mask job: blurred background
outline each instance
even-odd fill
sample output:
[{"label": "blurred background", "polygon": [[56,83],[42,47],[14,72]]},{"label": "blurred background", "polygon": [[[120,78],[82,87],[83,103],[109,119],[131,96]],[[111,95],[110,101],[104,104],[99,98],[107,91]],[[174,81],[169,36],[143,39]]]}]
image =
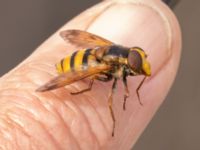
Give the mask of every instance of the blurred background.
[{"label": "blurred background", "polygon": [[[198,15],[200,15],[200,0],[181,0],[179,4],[174,8],[174,12],[178,19],[182,29],[183,37],[183,48],[181,61],[179,70],[174,84],[165,101],[132,150],[200,150],[200,116],[199,118],[200,111],[200,66],[199,58],[200,52],[200,20]],[[25,58],[39,45],[65,23],[72,18],[87,8],[101,1],[99,0],[86,0],[82,1],[78,0],[61,0],[57,1],[53,0],[44,0],[40,1],[28,0],[16,0],[18,1],[8,0],[5,1],[1,0],[0,3],[0,75],[2,75],[15,66]]]}]

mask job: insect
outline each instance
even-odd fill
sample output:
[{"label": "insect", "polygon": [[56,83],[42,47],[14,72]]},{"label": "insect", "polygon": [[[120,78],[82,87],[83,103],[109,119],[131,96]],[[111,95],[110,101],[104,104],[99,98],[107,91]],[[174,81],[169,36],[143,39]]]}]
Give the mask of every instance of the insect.
[{"label": "insect", "polygon": [[113,80],[112,89],[109,94],[108,101],[109,108],[113,122],[112,136],[114,136],[115,122],[115,118],[112,106],[113,100],[113,95],[115,91],[118,79],[122,79],[124,86],[125,91],[124,98],[123,109],[125,110],[126,99],[129,97],[129,91],[127,83],[127,77],[130,76],[143,75],[145,76],[141,82],[136,90],[137,95],[140,103],[142,105],[139,95],[139,90],[147,76],[151,76],[151,71],[150,64],[147,60],[147,56],[143,49],[136,47],[132,47],[130,48],[115,44],[114,43],[103,38],[88,32],[79,30],[67,30],[60,33],[61,37],[67,42],[79,47],[85,48],[85,49],[77,51],[66,57],[61,60],[56,66],[59,75],[37,89],[36,91],[41,92],[52,90],[75,82],[81,80],[85,78],[89,78],[90,80],[88,88],[70,94],[79,94],[91,90],[95,79],[96,80],[107,82]]}]

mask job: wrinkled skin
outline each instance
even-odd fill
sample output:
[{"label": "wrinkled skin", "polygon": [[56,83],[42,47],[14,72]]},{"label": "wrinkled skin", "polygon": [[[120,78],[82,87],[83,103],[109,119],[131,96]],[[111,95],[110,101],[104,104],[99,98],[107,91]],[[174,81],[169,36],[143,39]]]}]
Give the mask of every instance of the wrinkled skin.
[{"label": "wrinkled skin", "polygon": [[[72,20],[63,27],[45,42],[29,57],[18,66],[5,75],[0,80],[0,148],[9,150],[16,149],[42,149],[55,150],[59,149],[74,150],[92,150],[96,149],[123,150],[130,149],[134,144],[155,113],[158,108],[163,101],[175,77],[179,61],[181,45],[181,36],[179,26],[176,19],[170,10],[163,3],[158,0],[144,0],[139,2],[136,0],[122,0],[114,1],[105,1],[89,9]],[[111,138],[112,126],[112,120],[109,111],[107,101],[108,94],[111,87],[111,83],[104,83],[96,81],[92,90],[81,95],[73,96],[69,92],[78,90],[87,87],[88,80],[84,80],[51,92],[39,93],[35,92],[35,89],[56,75],[54,64],[74,49],[71,45],[67,44],[60,38],[58,33],[63,30],[72,28],[87,30],[120,44],[127,46],[139,46],[146,50],[150,62],[152,67],[152,76],[145,82],[140,91],[141,99],[144,106],[140,106],[135,91],[135,89],[143,77],[129,77],[128,80],[129,89],[131,94],[127,101],[126,111],[123,111],[123,95],[124,93],[122,83],[118,84],[118,89],[114,97],[114,102],[113,107],[116,118],[116,125],[115,136]]]}]

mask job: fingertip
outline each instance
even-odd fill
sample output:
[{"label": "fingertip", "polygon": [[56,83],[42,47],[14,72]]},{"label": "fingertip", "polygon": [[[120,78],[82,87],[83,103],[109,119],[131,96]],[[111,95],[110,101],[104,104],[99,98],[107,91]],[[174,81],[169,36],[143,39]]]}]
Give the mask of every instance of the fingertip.
[{"label": "fingertip", "polygon": [[[159,1],[147,0],[125,0],[127,1],[120,0],[116,1],[112,0],[113,1],[106,1],[86,11],[86,12],[79,16],[62,28],[53,36],[40,47],[38,49],[39,55],[36,55],[32,61],[36,61],[38,65],[41,62],[46,62],[44,63],[52,66],[48,68],[46,64],[43,71],[40,66],[36,67],[41,69],[40,73],[36,72],[38,75],[52,72],[53,65],[67,54],[71,49],[61,38],[58,33],[61,31],[68,29],[78,29],[90,31],[117,43],[126,46],[138,46],[143,48],[149,55],[148,59],[151,63],[153,70],[153,76],[156,77],[154,81],[149,86],[147,85],[142,92],[144,93],[142,100],[143,107],[140,109],[140,105],[137,100],[133,102],[131,97],[129,101],[128,100],[129,106],[123,114],[118,112],[122,110],[122,104],[117,100],[121,98],[116,97],[114,107],[118,117],[116,127],[115,138],[120,142],[110,143],[106,147],[113,149],[120,145],[125,149],[129,149],[136,140],[139,135],[151,118],[166,94],[175,75],[178,64],[178,59],[180,55],[181,39],[179,26],[174,16],[167,7],[166,7]],[[102,114],[106,112],[104,106],[106,107],[106,99],[97,95],[97,99],[105,102],[102,108],[96,106],[94,110],[99,109],[101,115],[106,125],[110,127],[111,121],[107,121],[109,113]],[[103,89],[101,85],[97,94],[104,93],[106,96],[107,88]],[[102,135],[102,143],[104,144],[107,137]],[[161,73],[161,70],[166,70],[162,74],[157,77],[157,72]],[[130,81],[131,89],[136,85]],[[93,124],[95,130],[97,126]],[[168,64],[169,61],[174,63]],[[126,125],[126,129],[124,129],[124,125]],[[164,86],[161,89],[160,86]],[[157,91],[155,93],[151,91]],[[130,104],[134,103],[134,106]],[[122,94],[121,90],[119,93]]]}]

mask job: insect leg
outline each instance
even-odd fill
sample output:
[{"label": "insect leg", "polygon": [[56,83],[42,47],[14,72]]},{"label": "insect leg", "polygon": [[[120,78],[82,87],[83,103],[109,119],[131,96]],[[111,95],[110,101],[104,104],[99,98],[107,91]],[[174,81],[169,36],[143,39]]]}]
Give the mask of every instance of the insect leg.
[{"label": "insect leg", "polygon": [[127,109],[126,108],[126,101],[129,96],[129,91],[127,83],[127,78],[125,77],[128,77],[124,75],[123,78],[123,80],[125,91],[124,97],[123,110]]},{"label": "insect leg", "polygon": [[77,92],[71,92],[72,95],[75,95],[80,94],[84,92],[89,91],[92,89],[92,84],[93,86],[94,80],[96,78],[92,78],[90,81],[88,88],[81,90]]},{"label": "insect leg", "polygon": [[111,80],[112,80],[113,77],[111,76],[113,75],[105,74],[105,77],[99,76],[97,76],[94,78],[100,81],[107,82]]},{"label": "insect leg", "polygon": [[112,89],[109,96],[108,103],[109,104],[109,108],[113,122],[113,125],[112,136],[114,136],[115,122],[115,118],[114,113],[112,108],[113,98],[113,94],[115,91],[117,82],[117,78],[115,78],[112,86]]},{"label": "insect leg", "polygon": [[146,75],[140,83],[136,90],[137,95],[140,105],[143,105],[140,99],[139,91],[144,82],[146,78]]},{"label": "insect leg", "polygon": [[107,76],[105,77],[99,76],[97,75],[93,77],[92,78],[90,81],[88,88],[81,90],[77,92],[71,92],[72,95],[75,95],[80,94],[84,92],[89,91],[92,89],[92,85],[93,85],[95,79],[105,82],[107,82],[111,80],[112,78],[112,76],[110,75],[104,74]]}]

